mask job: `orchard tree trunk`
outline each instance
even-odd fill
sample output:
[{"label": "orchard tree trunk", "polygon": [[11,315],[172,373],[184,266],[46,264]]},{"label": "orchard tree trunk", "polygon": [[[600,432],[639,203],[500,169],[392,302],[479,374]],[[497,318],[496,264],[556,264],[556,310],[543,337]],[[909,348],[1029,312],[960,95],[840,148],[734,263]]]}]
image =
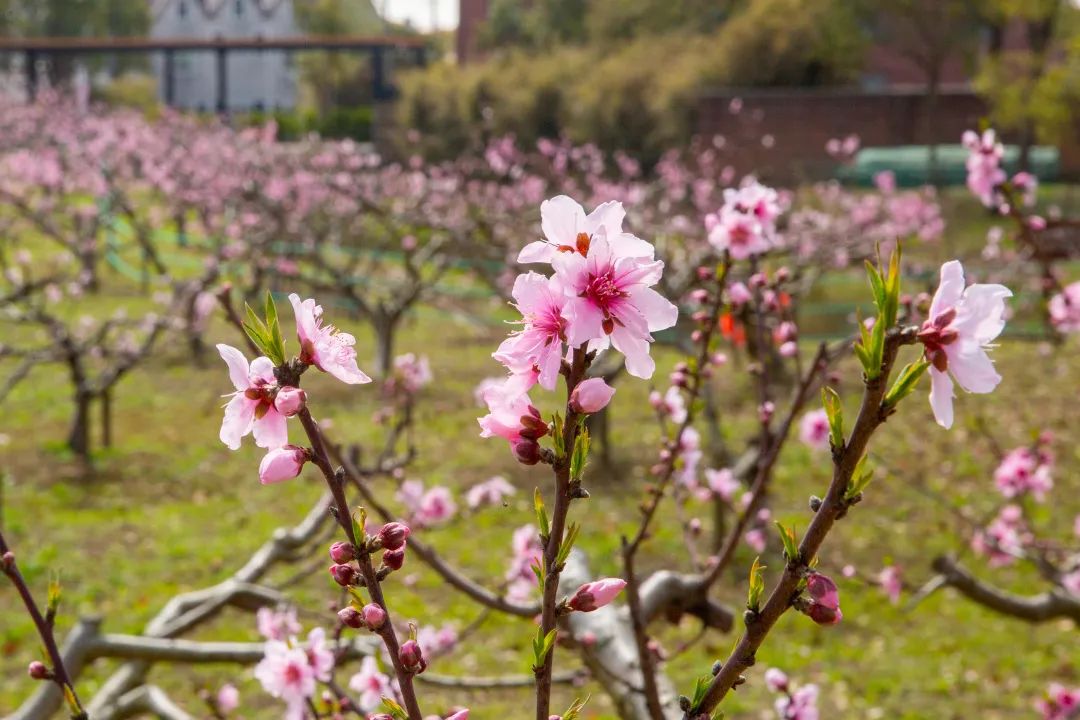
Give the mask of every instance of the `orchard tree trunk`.
[{"label": "orchard tree trunk", "polygon": [[93,397],[91,393],[83,390],[76,390],[74,397],[74,414],[72,418],[67,442],[69,449],[78,457],[84,461],[89,461],[91,445],[90,440],[90,416]]},{"label": "orchard tree trunk", "polygon": [[101,434],[102,448],[112,448],[112,412],[111,389],[106,389],[101,393],[100,398],[101,426],[102,424]]},{"label": "orchard tree trunk", "polygon": [[372,324],[375,333],[376,355],[376,370],[380,378],[386,378],[392,371],[396,336],[400,315],[380,313],[373,319]]}]

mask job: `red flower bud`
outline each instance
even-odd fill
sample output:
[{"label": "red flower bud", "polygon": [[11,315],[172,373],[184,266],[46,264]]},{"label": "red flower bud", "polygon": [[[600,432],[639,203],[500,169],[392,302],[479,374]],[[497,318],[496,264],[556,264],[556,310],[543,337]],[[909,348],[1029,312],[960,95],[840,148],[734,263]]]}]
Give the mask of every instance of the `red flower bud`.
[{"label": "red flower bud", "polygon": [[525,465],[536,465],[540,459],[540,445],[534,440],[528,439],[523,437],[517,441],[512,443],[511,448],[516,459],[521,463]]},{"label": "red flower bud", "polygon": [[363,607],[362,612],[364,622],[368,628],[374,631],[380,629],[386,621],[387,615],[381,606],[374,603],[369,603]]},{"label": "red flower bud", "polygon": [[398,550],[404,547],[411,532],[410,528],[402,522],[388,522],[379,531],[378,536],[383,548],[387,550]]},{"label": "red flower bud", "polygon": [[344,588],[355,584],[357,579],[358,572],[352,565],[346,564],[336,564],[329,567],[330,573],[335,581]]},{"label": "red flower bud", "polygon": [[28,667],[28,673],[30,677],[36,680],[46,680],[52,678],[52,674],[42,662],[38,661],[32,661]]},{"label": "red flower bud", "polygon": [[383,554],[382,561],[383,565],[384,565],[392,570],[399,570],[403,566],[405,559],[405,552],[403,547],[395,550],[388,550]]},{"label": "red flower bud", "polygon": [[810,602],[804,612],[816,623],[820,625],[834,625],[839,623],[842,619],[842,611],[838,608],[831,608],[816,602]]},{"label": "red flower bud", "polygon": [[365,626],[363,617],[361,612],[350,606],[337,611],[338,616],[342,623],[348,627],[355,629],[361,628]]},{"label": "red flower bud", "polygon": [[426,663],[419,645],[415,640],[410,639],[401,645],[399,652],[399,659],[403,666],[410,672],[419,674],[423,672],[426,667]]},{"label": "red flower bud", "polygon": [[355,554],[353,546],[349,543],[345,542],[336,542],[331,545],[329,552],[333,561],[338,564],[343,564],[355,559]]}]

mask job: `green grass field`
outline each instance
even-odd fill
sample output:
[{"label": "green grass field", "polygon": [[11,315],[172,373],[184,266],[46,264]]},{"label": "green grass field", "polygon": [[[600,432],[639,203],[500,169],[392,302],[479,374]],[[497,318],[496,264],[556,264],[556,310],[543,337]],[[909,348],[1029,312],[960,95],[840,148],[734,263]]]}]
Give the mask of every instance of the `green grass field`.
[{"label": "green grass field", "polygon": [[[60,634],[81,614],[102,615],[106,631],[135,633],[174,593],[215,583],[231,574],[277,527],[296,524],[323,488],[313,467],[297,481],[263,488],[256,472],[261,453],[249,443],[232,453],[217,440],[222,394],[231,390],[223,363],[213,354],[198,368],[180,343],[165,345],[118,387],[114,448],[97,454],[94,474],[83,478],[62,447],[70,407],[67,382],[57,367],[41,367],[10,396],[0,412],[3,527],[30,582],[41,596],[51,573],[58,572],[65,588]],[[1031,625],[982,610],[950,592],[938,593],[916,607],[895,606],[862,579],[843,580],[839,574],[845,620],[835,628],[820,628],[792,612],[783,619],[760,656],[752,679],[724,704],[730,718],[770,717],[772,700],[759,679],[765,668],[778,665],[797,681],[821,684],[823,718],[1033,718],[1032,702],[1049,681],[1080,682],[1080,645],[1073,623]],[[1067,537],[1080,505],[1076,435],[1077,341],[1052,350],[1046,343],[1006,339],[995,355],[1005,381],[994,395],[960,397],[957,426],[947,433],[933,424],[922,386],[876,438],[872,451],[881,471],[862,502],[830,537],[821,561],[829,569],[852,563],[866,579],[891,562],[902,565],[907,583],[915,588],[930,576],[929,561],[935,554],[963,547],[953,507],[992,508],[998,500],[990,477],[995,463],[976,426],[981,418],[1006,447],[1024,444],[1035,430],[1053,430],[1058,460],[1053,501],[1034,510],[1054,537]],[[425,308],[407,323],[398,348],[430,356],[436,380],[420,398],[415,436],[420,455],[407,476],[460,491],[500,473],[520,490],[509,506],[469,514],[424,535],[474,578],[500,580],[510,558],[509,531],[531,520],[531,490],[550,481],[544,470],[516,465],[502,441],[479,439],[472,390],[481,379],[500,372],[490,354],[506,330],[493,321],[506,315],[497,303],[474,300],[463,314]],[[623,379],[612,405],[616,468],[593,467],[586,479],[593,498],[573,508],[597,576],[617,573],[618,537],[630,531],[658,436],[645,399],[651,384]],[[433,663],[440,675],[520,675],[528,672],[531,624],[492,616],[450,656]],[[479,616],[479,608],[444,587],[439,578],[413,559],[387,588],[395,617],[466,626]],[[150,677],[191,713],[199,716],[198,689],[232,681],[240,687],[245,718],[277,717],[279,706],[261,691],[248,669],[234,666],[160,667]],[[374,386],[346,387],[309,374],[305,379],[315,417],[331,420],[334,439],[371,442],[381,435],[370,419],[378,403]],[[37,638],[8,586],[0,594],[0,715],[14,709],[33,688],[23,669],[37,654]],[[807,498],[828,486],[829,460],[795,443],[787,447],[777,473],[771,505],[776,519],[803,529],[808,521]],[[472,706],[476,720],[530,717],[529,691],[450,692],[424,686],[422,704],[430,714],[458,704]],[[908,256],[933,265],[958,249],[968,258],[980,244],[987,222],[973,204],[950,204],[949,244],[912,250]],[[683,693],[729,649],[736,636],[711,633],[667,665]],[[736,449],[754,411],[742,373],[729,372],[714,383]],[[316,572],[294,588],[306,628],[334,619],[321,609],[336,594],[326,572]],[[686,563],[671,514],[647,547],[642,570]],[[106,293],[80,303],[79,313],[105,314],[121,304],[135,310],[146,302],[127,284],[105,275]],[[195,638],[256,640],[253,616],[230,610]],[[735,608],[745,601],[745,578],[753,553],[744,546],[717,593]],[[1023,567],[994,572],[969,557],[973,569],[1018,591],[1043,589],[1033,572]],[[585,717],[613,718],[602,691],[561,687],[554,707],[564,708],[575,695],[594,693]],[[669,652],[698,633],[689,617],[679,627],[657,625],[653,628]],[[90,698],[113,666],[101,661],[77,682],[81,697]],[[846,362],[841,393],[850,408],[857,398],[855,363]],[[657,388],[678,356],[658,348]],[[374,352],[364,327],[349,327],[358,334],[362,367]],[[219,323],[208,339],[242,345],[234,331]],[[766,564],[781,564],[774,538]],[[842,284],[859,293],[859,280]]]}]

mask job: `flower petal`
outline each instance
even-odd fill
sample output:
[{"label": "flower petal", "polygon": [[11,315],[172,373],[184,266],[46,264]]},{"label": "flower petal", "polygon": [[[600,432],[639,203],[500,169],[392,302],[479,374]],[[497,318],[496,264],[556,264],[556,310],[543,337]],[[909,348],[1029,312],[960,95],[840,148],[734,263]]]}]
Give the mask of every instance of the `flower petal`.
[{"label": "flower petal", "polygon": [[222,358],[227,364],[229,371],[230,379],[236,390],[241,391],[248,389],[249,385],[249,364],[242,352],[234,347],[224,344],[217,344],[216,346]]}]

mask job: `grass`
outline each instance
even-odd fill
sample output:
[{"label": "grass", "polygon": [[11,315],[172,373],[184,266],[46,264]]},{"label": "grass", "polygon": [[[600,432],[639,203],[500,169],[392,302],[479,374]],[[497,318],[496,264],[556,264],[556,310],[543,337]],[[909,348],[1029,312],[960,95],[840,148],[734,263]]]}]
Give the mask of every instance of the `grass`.
[{"label": "grass", "polygon": [[[890,562],[902,565],[907,583],[915,588],[930,576],[929,561],[936,553],[961,548],[953,506],[984,512],[997,503],[990,476],[994,463],[974,420],[983,418],[1006,447],[1022,444],[1037,430],[1051,429],[1058,437],[1055,501],[1034,510],[1056,537],[1066,537],[1080,506],[1074,436],[1077,341],[1058,349],[1019,340],[1005,342],[994,354],[1006,382],[991,396],[963,396],[957,403],[958,426],[946,434],[933,424],[922,387],[890,421],[872,447],[880,470],[865,499],[831,536],[821,559],[826,568],[854,564],[860,575],[840,582],[846,621],[836,628],[819,628],[794,612],[785,617],[759,657],[755,676],[768,666],[780,666],[798,682],[818,682],[822,688],[822,718],[1010,718],[1032,716],[1031,703],[1050,680],[1080,683],[1080,661],[1072,623],[1026,624],[987,612],[945,591],[914,607],[891,606],[882,592],[864,581]],[[94,475],[82,478],[61,446],[70,407],[66,380],[56,367],[42,367],[9,398],[0,417],[3,527],[31,584],[41,596],[50,574],[59,573],[65,589],[59,634],[80,614],[103,615],[107,632],[137,632],[171,595],[227,578],[276,527],[295,524],[321,491],[321,481],[310,468],[299,481],[263,488],[255,475],[260,454],[251,444],[231,453],[217,439],[222,394],[230,389],[222,362],[210,356],[200,368],[178,343],[164,346],[120,385],[115,400],[115,448],[97,455]],[[483,510],[427,533],[448,558],[475,578],[500,579],[508,563],[510,530],[529,522],[531,488],[549,482],[543,469],[515,465],[503,442],[478,439],[471,389],[500,368],[488,357],[505,330],[492,320],[506,315],[496,303],[470,299],[463,313],[424,311],[408,322],[398,348],[430,356],[437,381],[422,393],[416,430],[419,458],[407,475],[459,491],[499,473],[520,489],[508,506]],[[593,498],[574,508],[597,576],[617,573],[618,536],[630,531],[658,436],[644,400],[650,383],[622,381],[613,406],[616,468],[593,467],[586,479]],[[491,616],[452,656],[434,662],[434,671],[446,674],[526,674],[531,624]],[[395,617],[465,626],[478,618],[478,610],[413,559],[388,590]],[[193,714],[200,714],[196,692],[231,680],[241,688],[244,718],[277,717],[279,706],[261,692],[248,667],[156,667],[151,677]],[[0,715],[13,710],[32,688],[23,668],[37,654],[37,641],[10,588],[0,589]],[[380,435],[370,420],[378,398],[373,387],[346,387],[312,376],[305,379],[315,416],[332,421],[331,433],[341,440],[372,441]],[[772,506],[776,519],[805,529],[807,496],[824,492],[829,476],[828,460],[796,444],[789,445],[778,468]],[[477,720],[531,716],[528,691],[452,693],[423,688],[425,711],[438,713],[458,704],[472,706]],[[987,222],[969,202],[948,205],[952,248],[911,248],[912,263],[935,265],[947,251],[971,257]],[[683,692],[730,648],[736,636],[711,633],[666,667]],[[741,372],[729,372],[716,381],[727,432],[737,444],[754,409]],[[335,595],[330,580],[319,571],[295,588],[294,595],[306,609],[305,629],[331,619],[321,608]],[[686,564],[671,515],[646,547],[643,570]],[[771,700],[757,676],[724,704],[729,718],[768,717]],[[124,304],[136,312],[145,301],[106,275],[107,295],[82,302],[78,311],[103,315]],[[230,611],[195,637],[256,640],[252,616]],[[717,595],[736,608],[743,602],[751,552],[743,547]],[[994,571],[968,557],[975,570],[1019,591],[1040,589],[1036,576],[1022,568]],[[604,693],[589,685],[558,690],[557,710],[578,695],[593,693],[585,717],[613,718]],[[669,652],[697,633],[694,621],[653,628]],[[113,666],[100,661],[78,681],[81,696],[91,697]],[[857,396],[853,363],[846,364],[840,390],[851,413]],[[658,348],[657,387],[678,356]],[[215,325],[209,340],[241,345],[231,329]],[[765,560],[772,572],[781,565],[775,538]],[[841,299],[863,298],[861,285],[853,278]],[[365,328],[355,327],[361,348],[373,348]]]}]

